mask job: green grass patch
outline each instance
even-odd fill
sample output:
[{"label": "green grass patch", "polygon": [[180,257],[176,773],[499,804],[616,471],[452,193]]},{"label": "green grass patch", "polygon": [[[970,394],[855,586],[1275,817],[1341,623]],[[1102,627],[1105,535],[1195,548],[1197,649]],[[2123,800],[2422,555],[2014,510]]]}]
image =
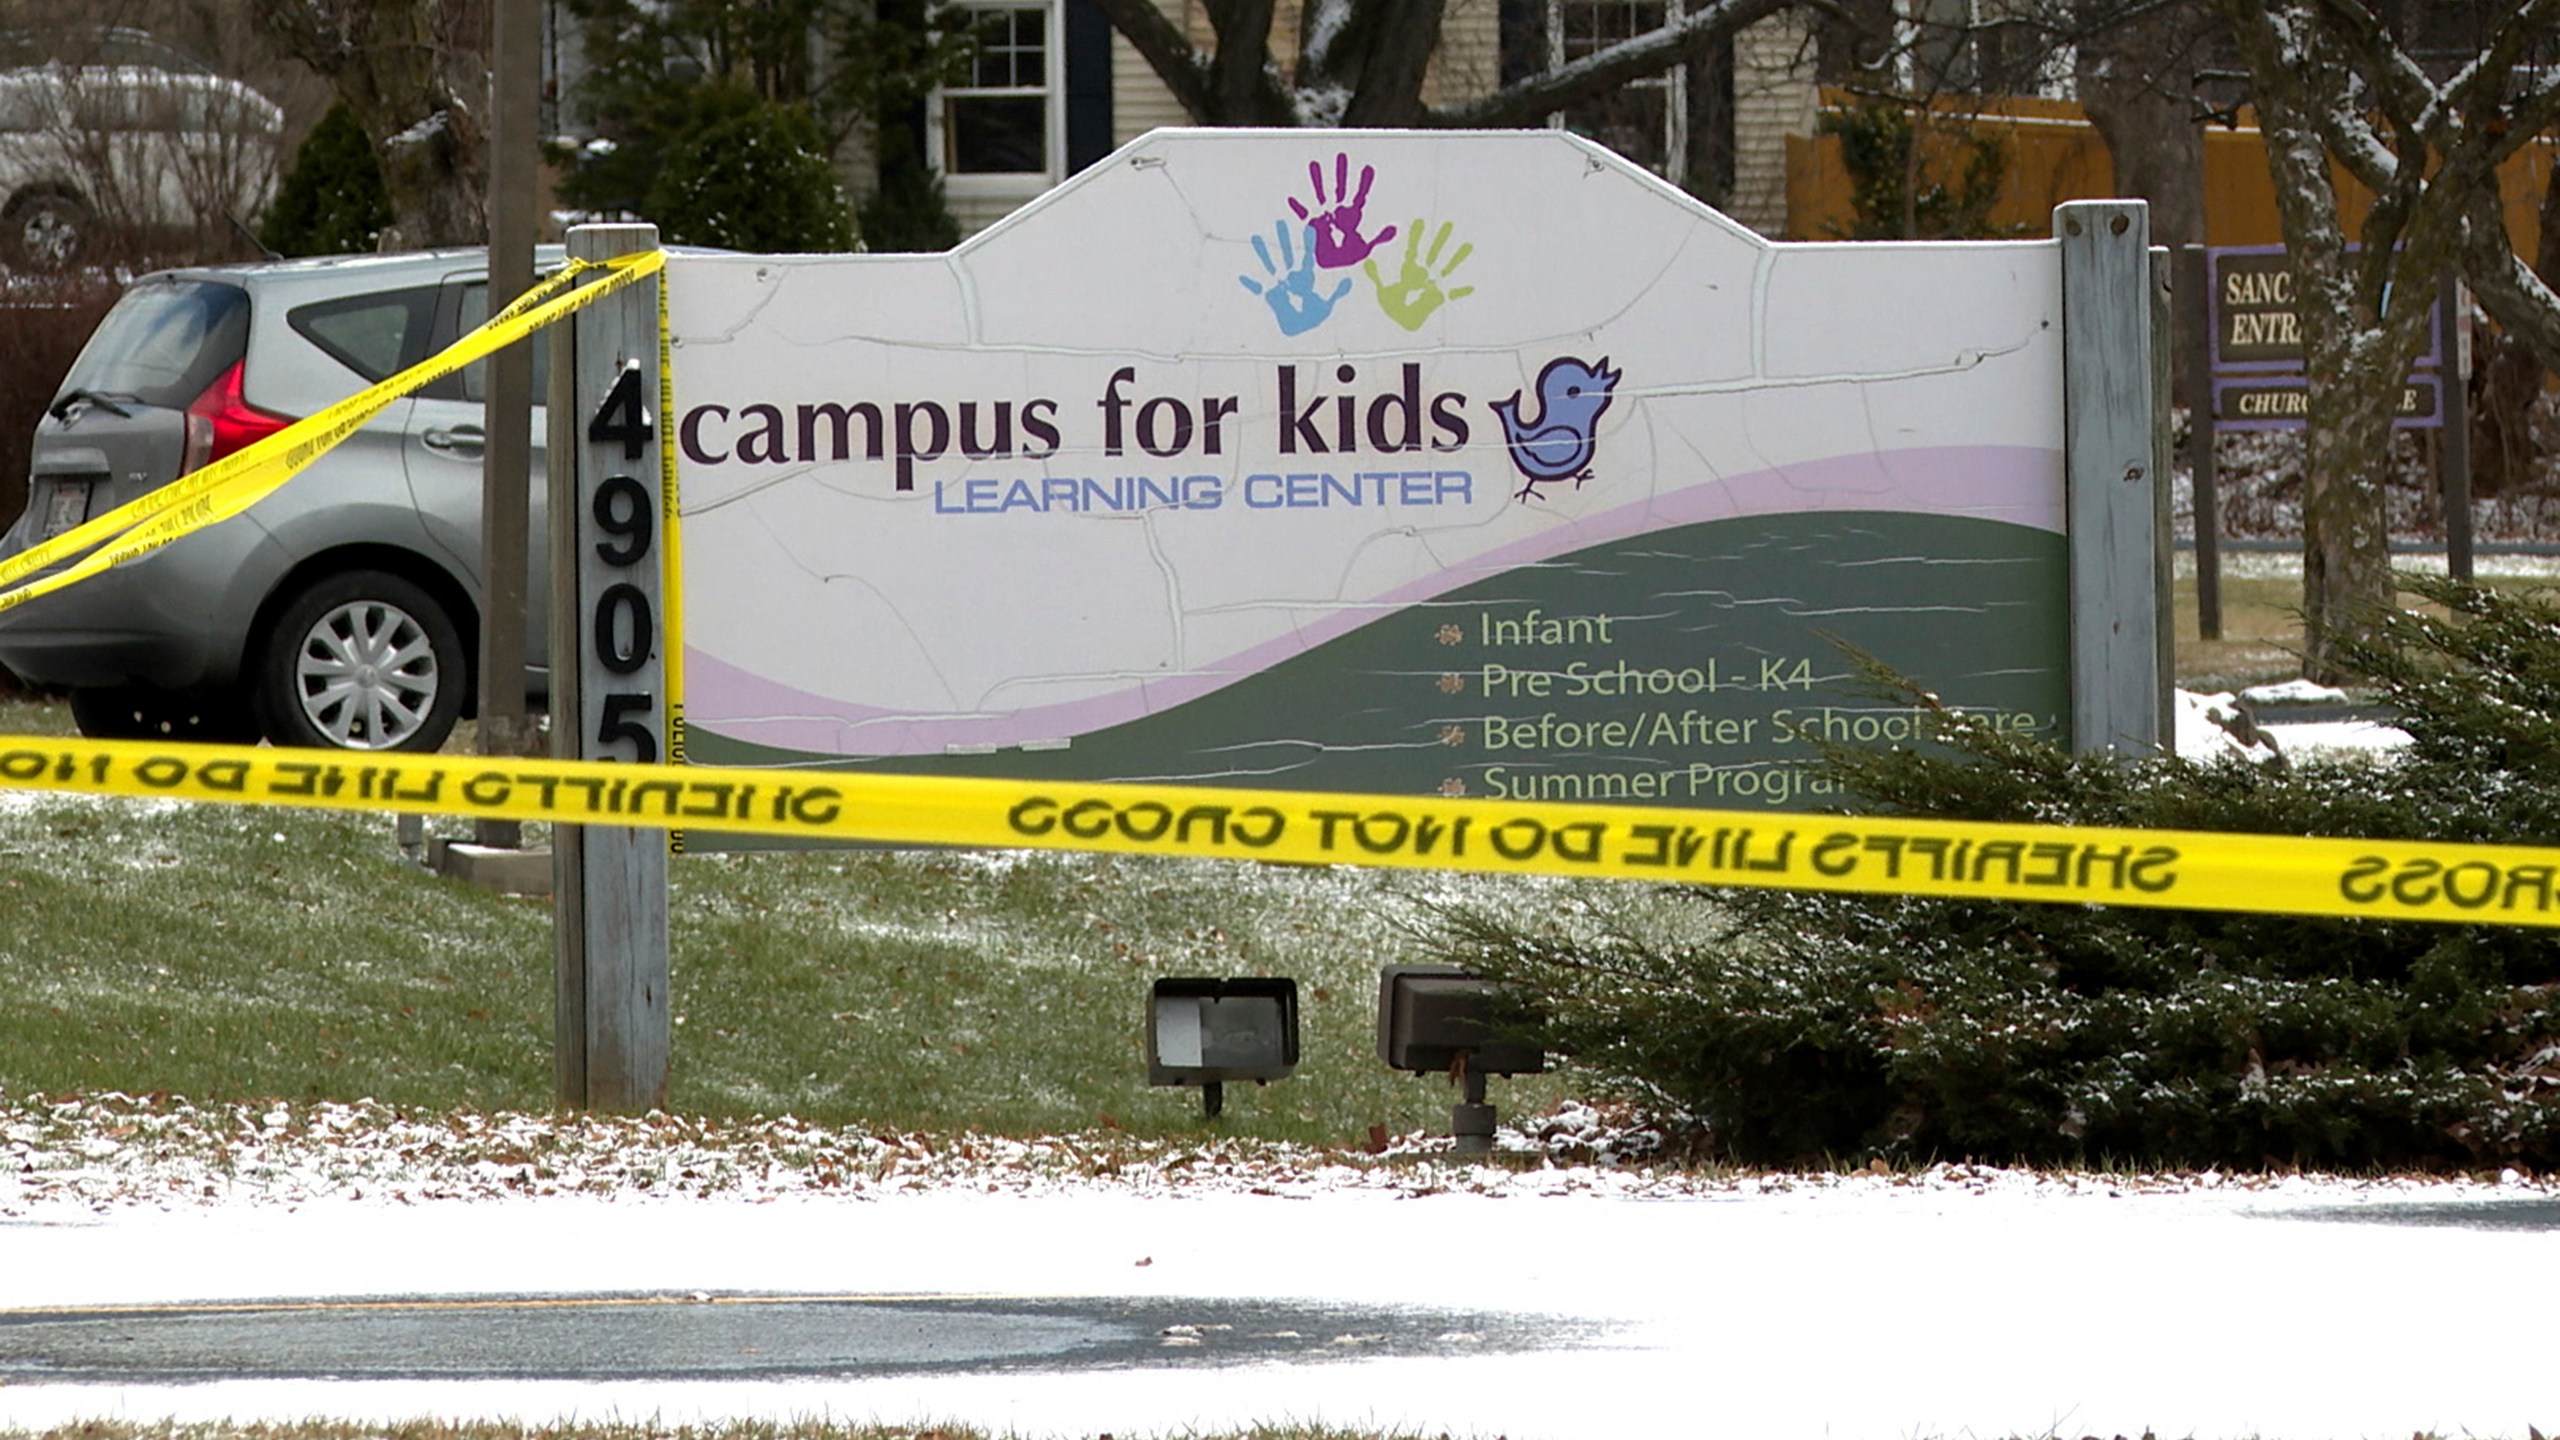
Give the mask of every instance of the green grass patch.
[{"label": "green grass patch", "polygon": [[[2259,684],[2279,682],[2301,675],[2303,588],[2298,573],[2270,574],[2258,554],[2225,554],[2219,590],[2222,633],[2212,641],[2200,638],[2197,587],[2192,565],[2182,558],[2173,594],[2176,681],[2181,687],[2200,693],[2228,692]],[[2546,589],[2553,581],[2548,575],[2483,576],[2484,586],[2507,592]],[[2433,612],[2421,596],[2404,587],[2398,592],[2403,608]]]},{"label": "green grass patch", "polygon": [[[1512,879],[1034,853],[807,851],[676,856],[671,877],[672,1108],[707,1118],[789,1113],[817,1122],[1021,1135],[1115,1127],[1143,1137],[1220,1133],[1333,1146],[1448,1124],[1449,1085],[1385,1072],[1374,1056],[1376,971],[1409,951],[1409,920],[1434,897],[1536,907],[1553,887]],[[418,1109],[546,1109],[553,1099],[551,907],[442,880],[400,859],[389,816],[0,793],[0,899],[13,923],[0,939],[0,1087],[14,1092],[167,1092],[200,1101],[366,1098]],[[1151,981],[1164,975],[1291,975],[1300,985],[1303,1054],[1297,1077],[1265,1087],[1229,1086],[1225,1115],[1204,1121],[1197,1092],[1146,1086],[1142,1021]],[[1549,1078],[1496,1083],[1496,1101],[1509,1115],[1547,1108],[1566,1088]],[[0,734],[60,730],[59,706],[0,704]]]}]

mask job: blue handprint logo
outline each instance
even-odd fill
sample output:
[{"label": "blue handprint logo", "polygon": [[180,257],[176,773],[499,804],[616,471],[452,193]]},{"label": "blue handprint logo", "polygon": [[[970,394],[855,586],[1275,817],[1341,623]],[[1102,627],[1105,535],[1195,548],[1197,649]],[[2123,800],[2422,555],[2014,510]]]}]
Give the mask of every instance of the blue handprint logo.
[{"label": "blue handprint logo", "polygon": [[1277,254],[1258,234],[1251,242],[1266,275],[1260,282],[1249,274],[1238,276],[1243,287],[1262,298],[1271,310],[1284,336],[1301,335],[1323,324],[1353,284],[1348,277],[1342,278],[1329,295],[1319,291],[1316,276],[1317,263],[1315,233],[1309,226],[1294,233],[1286,220],[1274,223]]}]

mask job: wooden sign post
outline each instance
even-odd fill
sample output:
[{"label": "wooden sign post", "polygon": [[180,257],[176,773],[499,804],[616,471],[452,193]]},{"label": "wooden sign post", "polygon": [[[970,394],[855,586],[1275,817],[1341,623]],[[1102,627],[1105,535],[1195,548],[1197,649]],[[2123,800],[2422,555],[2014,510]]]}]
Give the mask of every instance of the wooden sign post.
[{"label": "wooden sign post", "polygon": [[[554,587],[552,749],[556,758],[655,763],[669,754],[665,668],[665,518],[661,460],[658,277],[650,277],[576,313],[566,325],[552,372],[550,471]],[[658,830],[562,826],[554,835],[557,1095],[563,1105],[633,1113],[665,1105],[670,1044],[667,836]],[[657,248],[655,226],[623,224],[576,227],[568,235],[571,258],[597,260]]]}]

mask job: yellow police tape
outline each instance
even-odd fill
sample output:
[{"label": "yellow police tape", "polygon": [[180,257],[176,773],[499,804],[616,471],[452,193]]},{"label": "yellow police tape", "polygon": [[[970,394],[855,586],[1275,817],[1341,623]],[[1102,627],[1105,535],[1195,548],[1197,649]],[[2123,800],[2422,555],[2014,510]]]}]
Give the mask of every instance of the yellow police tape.
[{"label": "yellow police tape", "polygon": [[[205,467],[0,563],[0,613],[165,546],[194,530],[237,515],[278,488],[395,401],[522,338],[545,325],[663,268],[665,252],[652,250],[606,260],[572,262],[443,351]],[[26,579],[77,554],[83,558],[56,573]],[[600,271],[594,284],[577,283]]]},{"label": "yellow police tape", "polygon": [[1471,870],[1849,892],[2560,927],[2560,849],[1361,795],[393,754],[20,737],[0,739],[0,786],[75,793],[749,833],[907,845],[1056,848],[1249,860]]}]

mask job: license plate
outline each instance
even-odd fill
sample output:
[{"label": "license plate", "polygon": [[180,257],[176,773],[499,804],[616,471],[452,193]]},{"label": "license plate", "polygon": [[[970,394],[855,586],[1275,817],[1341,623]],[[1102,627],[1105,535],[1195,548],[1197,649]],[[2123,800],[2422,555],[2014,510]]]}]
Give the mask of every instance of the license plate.
[{"label": "license plate", "polygon": [[87,481],[56,481],[53,486],[48,502],[45,534],[49,537],[59,535],[80,525],[88,518],[91,487]]}]

